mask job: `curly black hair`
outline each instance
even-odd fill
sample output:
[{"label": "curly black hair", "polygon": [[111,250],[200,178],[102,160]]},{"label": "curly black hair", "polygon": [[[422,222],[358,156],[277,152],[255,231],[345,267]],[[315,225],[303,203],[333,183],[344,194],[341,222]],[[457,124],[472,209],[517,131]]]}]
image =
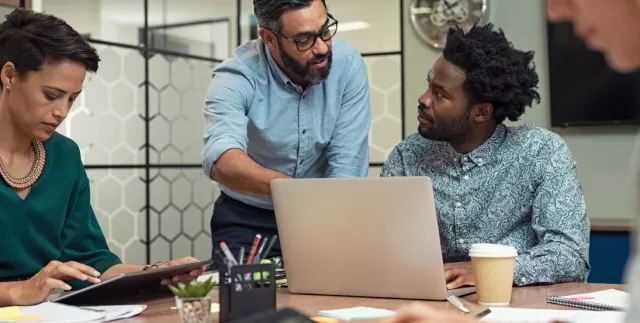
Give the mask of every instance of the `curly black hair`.
[{"label": "curly black hair", "polygon": [[536,89],[539,81],[533,62],[534,52],[517,50],[507,39],[502,29],[493,30],[493,24],[489,23],[483,26],[476,25],[465,34],[463,30],[456,28],[451,28],[447,36],[446,45],[443,51],[444,58],[464,71],[466,75],[465,89],[471,103],[491,103],[494,109],[493,118],[497,123],[501,123],[507,118],[512,121],[517,121],[525,111],[526,106],[531,106],[534,99],[539,104],[540,96]]}]

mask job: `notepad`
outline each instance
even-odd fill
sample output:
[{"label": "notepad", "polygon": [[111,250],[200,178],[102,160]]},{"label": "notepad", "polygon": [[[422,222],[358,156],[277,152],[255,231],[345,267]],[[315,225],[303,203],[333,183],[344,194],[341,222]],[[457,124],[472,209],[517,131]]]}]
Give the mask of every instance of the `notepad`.
[{"label": "notepad", "polygon": [[554,296],[546,298],[548,303],[561,305],[579,308],[596,311],[624,311],[628,308],[629,298],[629,293],[613,289],[610,289],[591,293],[564,296]]},{"label": "notepad", "polygon": [[337,318],[348,321],[349,320],[371,319],[389,317],[395,315],[395,312],[389,310],[367,307],[354,307],[350,308],[331,310],[327,310],[319,311],[318,315]]}]

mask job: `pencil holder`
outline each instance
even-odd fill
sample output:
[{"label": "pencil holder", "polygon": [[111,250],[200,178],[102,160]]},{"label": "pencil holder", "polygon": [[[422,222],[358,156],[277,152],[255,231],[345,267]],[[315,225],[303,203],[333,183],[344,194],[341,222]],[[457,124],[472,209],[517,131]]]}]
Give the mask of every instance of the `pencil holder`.
[{"label": "pencil holder", "polygon": [[220,323],[226,323],[258,313],[276,308],[275,266],[272,264],[247,264],[249,265],[225,266],[220,266],[219,271],[219,302],[220,306],[219,319]]}]

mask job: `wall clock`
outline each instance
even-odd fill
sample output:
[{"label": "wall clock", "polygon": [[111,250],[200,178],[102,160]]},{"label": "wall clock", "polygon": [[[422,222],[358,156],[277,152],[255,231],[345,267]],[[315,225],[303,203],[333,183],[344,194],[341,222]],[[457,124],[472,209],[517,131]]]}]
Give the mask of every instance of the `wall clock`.
[{"label": "wall clock", "polygon": [[457,26],[466,31],[477,24],[482,26],[488,19],[488,4],[489,0],[412,0],[410,8],[410,13],[413,26],[415,30],[423,41],[436,48],[443,48],[446,42],[446,37],[448,30],[452,27]]}]

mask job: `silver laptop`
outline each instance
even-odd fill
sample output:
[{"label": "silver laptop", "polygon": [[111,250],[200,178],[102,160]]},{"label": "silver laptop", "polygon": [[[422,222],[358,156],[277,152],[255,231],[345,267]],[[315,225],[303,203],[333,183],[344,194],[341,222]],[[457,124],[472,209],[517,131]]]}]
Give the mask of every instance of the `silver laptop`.
[{"label": "silver laptop", "polygon": [[454,290],[447,290],[445,280],[432,184],[429,177],[392,177],[384,178],[280,179],[271,182],[271,189],[289,291],[293,293],[430,300],[445,300],[449,294],[464,295],[475,291],[475,287],[466,287]]}]

